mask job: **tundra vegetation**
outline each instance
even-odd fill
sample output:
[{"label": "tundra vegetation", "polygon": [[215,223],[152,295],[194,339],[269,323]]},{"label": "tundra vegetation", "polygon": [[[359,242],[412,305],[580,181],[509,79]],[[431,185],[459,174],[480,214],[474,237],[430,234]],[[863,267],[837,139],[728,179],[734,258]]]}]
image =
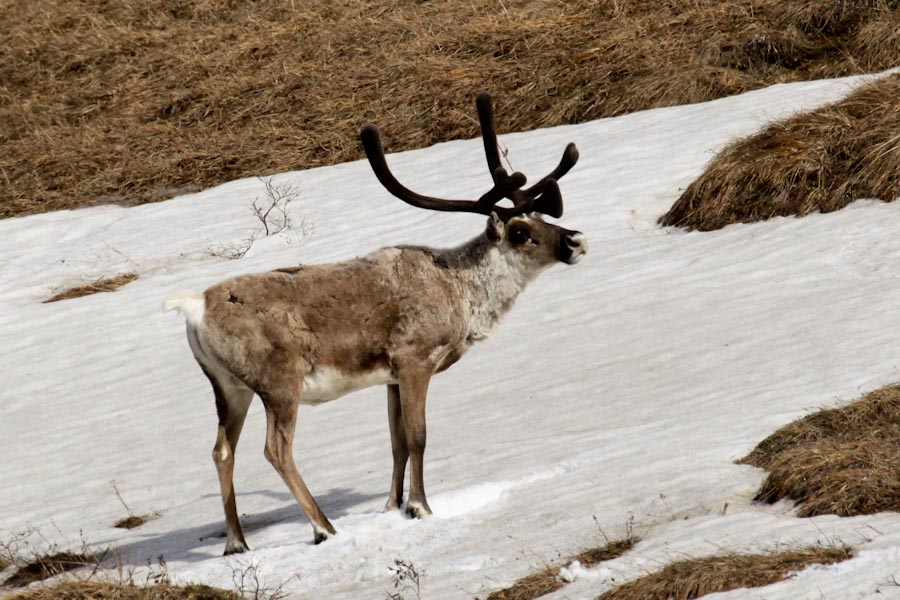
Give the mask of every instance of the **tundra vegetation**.
[{"label": "tundra vegetation", "polygon": [[898,0],[753,0],[737,3],[720,0],[619,0],[615,2],[530,0],[442,3],[384,0],[361,3],[311,0],[305,2],[200,0],[113,1],[13,0],[5,4],[0,37],[0,218],[105,203],[133,204],[154,201],[236,179],[342,162],[363,157],[355,136],[362,123],[390,114],[385,140],[389,152],[477,135],[477,123],[468,115],[474,89],[491,90],[502,101],[500,131],[518,131],[590,120],[644,109],[705,101],[778,83],[872,72],[894,67],[900,51]]}]

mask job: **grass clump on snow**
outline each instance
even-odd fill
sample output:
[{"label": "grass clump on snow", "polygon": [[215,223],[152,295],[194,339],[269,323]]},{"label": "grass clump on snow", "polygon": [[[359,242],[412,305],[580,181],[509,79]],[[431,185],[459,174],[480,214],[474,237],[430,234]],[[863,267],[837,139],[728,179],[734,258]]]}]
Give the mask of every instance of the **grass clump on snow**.
[{"label": "grass clump on snow", "polygon": [[125,583],[116,583],[73,581],[66,581],[51,586],[34,588],[9,597],[9,600],[242,600],[242,596],[230,591],[203,585],[192,585],[178,586],[166,583],[142,586]]},{"label": "grass clump on snow", "polygon": [[128,273],[106,278],[101,278],[91,283],[72,287],[58,293],[43,301],[43,303],[50,303],[68,299],[78,298],[98,293],[109,292],[113,291],[137,279],[137,275],[133,273]]},{"label": "grass clump on snow", "polygon": [[[565,583],[559,576],[560,566],[549,566],[517,581],[509,587],[491,593],[485,600],[531,600],[565,587]],[[603,546],[586,550],[568,559],[567,564],[577,561],[585,568],[589,568],[603,562],[617,558],[632,548],[638,540],[632,537],[627,539],[608,543]]]},{"label": "grass clump on snow", "polygon": [[114,525],[114,528],[131,529],[137,528],[147,523],[152,518],[146,515],[136,515],[132,514],[117,521]]},{"label": "grass clump on snow", "polygon": [[478,90],[490,90],[498,101],[498,131],[516,131],[579,122],[643,109],[704,101],[777,83],[878,71],[895,66],[900,50],[898,0],[751,0],[739,3],[722,0],[619,0],[615,2],[538,0],[490,0],[483,2],[434,2],[375,0],[369,2],[184,0],[94,2],[87,0],[9,0],[0,27],[0,218],[101,203],[129,204],[153,201],[238,178],[342,162],[363,157],[356,134],[366,121],[379,120],[390,152],[478,135],[472,104]]},{"label": "grass clump on snow", "polygon": [[900,75],[893,75],[864,85],[843,100],[771,125],[758,133],[729,145],[712,160],[698,179],[691,183],[667,214],[660,219],[661,224],[710,231],[733,223],[761,221],[773,217],[835,211],[858,199],[895,200],[900,194],[900,89]]},{"label": "grass clump on snow", "polygon": [[598,600],[688,600],[714,593],[743,588],[764,586],[786,579],[793,573],[814,564],[830,564],[848,559],[853,555],[848,548],[815,547],[770,554],[752,554],[748,555],[729,553],[719,556],[705,557],[685,560],[670,564],[661,570],[617,587],[599,596]]},{"label": "grass clump on snow", "polygon": [[870,393],[842,408],[827,409],[811,414],[785,426],[764,440],[740,462],[765,469],[769,474],[755,497],[759,501],[774,502],[788,497],[799,503],[798,516],[805,517],[826,514],[849,516],[886,511],[900,511],[900,385],[891,385]]},{"label": "grass clump on snow", "polygon": [[57,552],[42,556],[37,556],[19,567],[2,585],[14,587],[23,587],[37,581],[42,581],[63,573],[87,566],[96,565],[96,558],[86,554],[70,552]]}]

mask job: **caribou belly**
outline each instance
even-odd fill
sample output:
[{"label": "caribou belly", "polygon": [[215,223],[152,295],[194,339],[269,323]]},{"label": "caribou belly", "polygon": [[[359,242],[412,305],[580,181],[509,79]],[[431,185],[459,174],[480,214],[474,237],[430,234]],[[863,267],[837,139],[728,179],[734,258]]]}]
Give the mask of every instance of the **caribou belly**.
[{"label": "caribou belly", "polygon": [[331,366],[318,366],[304,377],[300,400],[302,404],[319,404],[333,400],[351,392],[375,385],[383,385],[396,382],[388,368],[381,368],[366,372],[346,373]]}]

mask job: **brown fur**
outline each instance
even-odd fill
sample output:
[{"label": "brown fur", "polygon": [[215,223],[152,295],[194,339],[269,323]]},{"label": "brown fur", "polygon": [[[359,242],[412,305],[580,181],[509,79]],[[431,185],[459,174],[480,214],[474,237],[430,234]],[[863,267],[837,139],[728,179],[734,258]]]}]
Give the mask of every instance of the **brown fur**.
[{"label": "brown fur", "polygon": [[[328,401],[362,387],[386,383],[393,458],[392,480],[386,510],[402,507],[406,463],[410,461],[410,495],[405,509],[411,516],[422,517],[431,513],[423,485],[423,458],[426,441],[425,404],[430,377],[458,361],[474,341],[487,337],[530,280],[554,262],[576,263],[587,250],[582,236],[532,215],[514,217],[507,223],[492,213],[485,232],[459,248],[445,250],[417,247],[386,248],[366,257],[334,264],[290,267],[269,272],[235,277],[208,288],[202,296],[203,310],[188,317],[188,338],[193,352],[213,387],[220,426],[213,453],[218,472],[228,531],[227,554],[248,549],[237,514],[233,482],[234,456],[244,419],[254,393],[261,397],[267,414],[266,454],[312,523],[317,543],[336,532],[300,478],[291,451],[298,404]],[[178,301],[171,306],[185,309]]]},{"label": "brown fur", "polygon": [[[424,490],[423,467],[426,438],[425,405],[430,377],[457,362],[474,341],[487,337],[524,287],[554,262],[576,263],[588,251],[583,235],[546,222],[533,211],[561,216],[562,200],[557,181],[577,163],[578,151],[569,143],[558,166],[529,189],[520,189],[527,179],[521,172],[508,175],[500,163],[490,95],[481,93],[476,103],[493,187],[476,201],[456,201],[422,196],[403,187],[389,171],[377,126],[371,124],[362,129],[361,138],[374,173],[389,192],[413,206],[442,211],[463,211],[489,215],[486,231],[461,247],[447,250],[418,247],[386,248],[367,257],[329,265],[289,267],[266,273],[235,277],[207,289],[203,296],[181,296],[166,303],[188,314],[188,338],[193,352],[213,386],[219,417],[219,430],[213,453],[219,476],[228,532],[226,554],[245,551],[247,547],[237,516],[233,485],[234,452],[253,392],[260,396],[266,410],[267,426],[265,453],[313,525],[317,543],[336,533],[305,485],[294,462],[292,446],[299,403],[326,402],[362,388],[385,383],[388,388],[388,409],[394,463],[387,510],[401,507],[406,463],[410,462],[410,496],[405,510],[415,518],[431,514]],[[512,208],[496,206],[504,198],[514,201]]]},{"label": "brown fur", "polygon": [[338,368],[349,375],[384,367],[395,371],[398,363],[429,360],[427,356],[416,356],[416,348],[446,348],[448,352],[465,346],[467,332],[452,321],[464,309],[456,297],[446,268],[439,267],[426,253],[412,249],[404,249],[394,253],[388,252],[346,262],[236,277],[209,288],[205,293],[207,316],[204,322],[204,334],[219,359],[223,361],[231,372],[253,389],[264,387],[289,374],[299,377],[321,365]]}]

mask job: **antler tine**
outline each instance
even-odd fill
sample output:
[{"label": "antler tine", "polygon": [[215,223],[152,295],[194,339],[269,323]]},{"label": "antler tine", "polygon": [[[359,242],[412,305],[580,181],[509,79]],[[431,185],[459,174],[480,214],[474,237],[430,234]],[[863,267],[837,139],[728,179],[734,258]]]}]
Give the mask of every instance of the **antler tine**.
[{"label": "antler tine", "polygon": [[[526,182],[526,176],[518,171],[508,174],[501,164],[495,129],[491,96],[483,91],[476,100],[485,153],[494,185],[476,201],[443,199],[422,195],[408,189],[395,178],[388,167],[378,127],[370,123],[361,130],[360,137],[373,172],[384,187],[394,196],[413,206],[430,210],[468,212],[487,215],[494,212],[505,221],[515,216],[536,211],[552,217],[561,217],[563,210],[562,200],[557,180],[568,172],[578,161],[578,152],[574,144],[568,144],[560,162],[554,170],[528,189],[521,189]],[[501,207],[496,204],[505,198],[513,202],[513,207]]]},{"label": "antler tine", "polygon": [[551,178],[545,178],[543,185],[543,190],[539,196],[527,200],[528,208],[527,212],[535,211],[556,218],[562,217],[563,211],[563,207],[562,196],[557,181]]},{"label": "antler tine", "polygon": [[512,194],[525,183],[525,176],[518,172],[508,176],[501,166],[494,174],[495,186],[476,201],[443,199],[426,196],[412,191],[401,184],[390,171],[385,157],[379,129],[375,124],[367,124],[361,131],[360,136],[365,152],[373,171],[380,182],[391,194],[409,204],[421,208],[442,211],[470,212],[487,215],[496,210],[504,215],[510,210],[494,206],[499,200]]},{"label": "antler tine", "polygon": [[502,167],[493,115],[492,96],[486,92],[481,92],[476,99],[476,104],[486,158],[488,164],[489,170],[496,183],[497,179],[496,175],[498,169],[502,169],[505,174],[506,170]]},{"label": "antler tine", "polygon": [[381,183],[391,194],[407,203],[417,207],[434,210],[449,211],[474,211],[476,203],[471,201],[439,199],[422,195],[412,191],[399,183],[388,167],[384,152],[379,129],[375,124],[368,124],[361,129],[360,137],[368,160],[376,176]]},{"label": "antler tine", "polygon": [[579,153],[574,143],[569,143],[565,149],[561,161],[553,171],[532,186],[523,191],[526,197],[533,198],[543,193],[545,187],[550,180],[557,181],[569,171],[577,162],[579,157]]}]

